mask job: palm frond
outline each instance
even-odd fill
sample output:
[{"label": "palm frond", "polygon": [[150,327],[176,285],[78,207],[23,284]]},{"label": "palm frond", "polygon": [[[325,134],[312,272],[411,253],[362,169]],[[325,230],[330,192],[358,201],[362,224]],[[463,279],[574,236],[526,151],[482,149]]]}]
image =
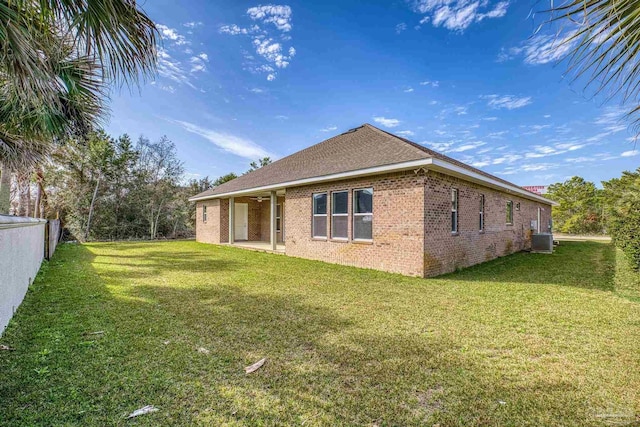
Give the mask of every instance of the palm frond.
[{"label": "palm frond", "polygon": [[548,23],[563,23],[569,34],[557,43],[557,48],[568,48],[568,72],[572,74],[574,80],[586,78],[586,87],[595,88],[595,94],[603,95],[608,99],[620,96],[623,104],[630,105],[626,117],[634,126],[637,133],[640,132],[640,110],[638,106],[640,102],[640,62],[638,56],[640,52],[640,4],[633,0],[569,0],[546,11],[549,15]]}]

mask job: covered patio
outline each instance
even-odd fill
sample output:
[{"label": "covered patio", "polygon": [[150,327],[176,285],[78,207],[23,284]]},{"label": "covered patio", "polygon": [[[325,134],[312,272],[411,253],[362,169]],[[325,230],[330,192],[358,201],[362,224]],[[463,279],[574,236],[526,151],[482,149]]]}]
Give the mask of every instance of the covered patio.
[{"label": "covered patio", "polygon": [[228,197],[228,244],[249,249],[284,253],[285,249],[284,211],[285,199],[285,191],[259,192],[238,197]]}]

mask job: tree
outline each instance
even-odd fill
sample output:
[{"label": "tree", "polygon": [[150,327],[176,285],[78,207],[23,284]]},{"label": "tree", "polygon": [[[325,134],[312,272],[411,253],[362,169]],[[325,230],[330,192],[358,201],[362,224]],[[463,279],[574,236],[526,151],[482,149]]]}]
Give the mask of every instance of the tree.
[{"label": "tree", "polygon": [[608,230],[615,244],[622,249],[635,269],[640,269],[640,167],[634,172],[623,171],[622,177],[609,180],[602,183],[604,188],[603,197],[606,206]]},{"label": "tree", "polygon": [[170,203],[176,195],[184,171],[182,163],[177,157],[175,146],[165,135],[157,142],[153,143],[143,137],[139,139],[136,149],[139,154],[135,172],[137,183],[136,188],[137,199],[141,205],[143,213],[148,222],[149,230],[149,237],[153,239],[157,238],[161,223],[162,215],[168,208]]},{"label": "tree", "polygon": [[0,191],[0,213],[7,213],[6,186],[11,172],[41,162],[49,153],[52,141],[61,140],[73,135],[81,135],[89,132],[104,114],[104,102],[109,83],[131,83],[154,72],[156,65],[156,41],[157,31],[153,23],[137,6],[135,0],[66,0],[62,2],[18,0],[0,0],[0,85],[3,89],[0,93],[0,161],[3,178]]},{"label": "tree", "polygon": [[[216,187],[227,182],[237,178],[238,176],[234,173],[232,172],[225,175],[219,177],[211,183],[211,187]],[[204,191],[206,190],[201,190]]]},{"label": "tree", "polygon": [[610,92],[606,95],[610,99],[616,95],[621,94],[624,103],[631,103],[627,115],[639,132],[640,118],[640,64],[637,60],[637,55],[640,48],[640,25],[638,25],[638,2],[633,0],[570,0],[561,2],[547,11],[550,15],[547,23],[567,22],[570,28],[559,35],[554,47],[559,52],[569,52],[565,55],[569,60],[568,70],[574,73],[576,79],[588,73],[587,87],[595,85],[596,93]]},{"label": "tree", "polygon": [[552,212],[555,228],[560,232],[572,234],[587,234],[594,233],[598,234],[603,233],[604,229],[602,215],[602,211],[601,192],[596,187],[594,183],[585,181],[583,178],[575,176],[570,179],[562,183],[558,183],[550,185],[546,196],[551,199],[559,203],[559,206],[554,207]]},{"label": "tree", "polygon": [[249,173],[267,165],[273,162],[272,161],[269,157],[265,157],[260,159],[256,162],[256,161],[251,162],[250,165],[250,169],[245,173]]}]

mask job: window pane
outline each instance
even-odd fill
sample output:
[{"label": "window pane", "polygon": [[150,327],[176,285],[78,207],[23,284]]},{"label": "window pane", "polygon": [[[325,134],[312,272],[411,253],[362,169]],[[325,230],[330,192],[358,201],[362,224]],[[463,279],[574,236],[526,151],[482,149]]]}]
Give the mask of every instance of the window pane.
[{"label": "window pane", "polygon": [[313,236],[316,237],[325,237],[328,235],[326,234],[327,228],[327,217],[325,216],[314,216],[313,219]]},{"label": "window pane", "polygon": [[372,240],[372,225],[373,215],[364,215],[362,216],[354,216],[353,225],[354,229],[353,231],[354,239],[363,239]]},{"label": "window pane", "polygon": [[457,212],[451,212],[451,231],[453,232],[457,232]]},{"label": "window pane", "polygon": [[279,204],[277,205],[276,206],[276,217],[280,217],[281,215],[281,205]]},{"label": "window pane", "polygon": [[326,214],[327,212],[327,195],[328,194],[325,193],[321,194],[314,194],[313,197],[314,200],[313,211],[314,214]]},{"label": "window pane", "polygon": [[348,238],[348,216],[332,216],[332,238]]},{"label": "window pane", "polygon": [[339,214],[344,214],[348,213],[348,192],[336,192],[332,193],[332,212]]},{"label": "window pane", "polygon": [[354,193],[354,213],[373,213],[373,189],[365,189],[363,190],[356,190]]}]

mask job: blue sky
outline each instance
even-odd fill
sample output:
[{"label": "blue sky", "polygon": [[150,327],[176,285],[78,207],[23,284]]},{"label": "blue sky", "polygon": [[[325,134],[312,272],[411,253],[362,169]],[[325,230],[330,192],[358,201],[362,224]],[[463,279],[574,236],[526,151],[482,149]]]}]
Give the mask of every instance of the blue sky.
[{"label": "blue sky", "polygon": [[131,92],[124,90],[112,96],[112,115],[105,129],[113,135],[127,133],[135,138],[142,134],[154,140],[166,134],[175,144],[189,177],[216,177],[229,172],[245,172],[249,162],[266,155],[277,159],[366,122],[430,147],[520,185],[548,184],[579,175],[596,182],[619,176],[622,171],[637,169],[640,154],[622,117],[624,111],[618,103],[588,96],[581,83],[563,77],[566,67],[561,63],[549,28],[532,35],[542,19],[529,14],[543,3],[486,0],[348,1],[265,3],[234,1],[200,1],[182,2],[155,0],[144,3],[145,11],[155,20],[163,36],[163,46],[159,53],[159,73],[155,81]]}]

